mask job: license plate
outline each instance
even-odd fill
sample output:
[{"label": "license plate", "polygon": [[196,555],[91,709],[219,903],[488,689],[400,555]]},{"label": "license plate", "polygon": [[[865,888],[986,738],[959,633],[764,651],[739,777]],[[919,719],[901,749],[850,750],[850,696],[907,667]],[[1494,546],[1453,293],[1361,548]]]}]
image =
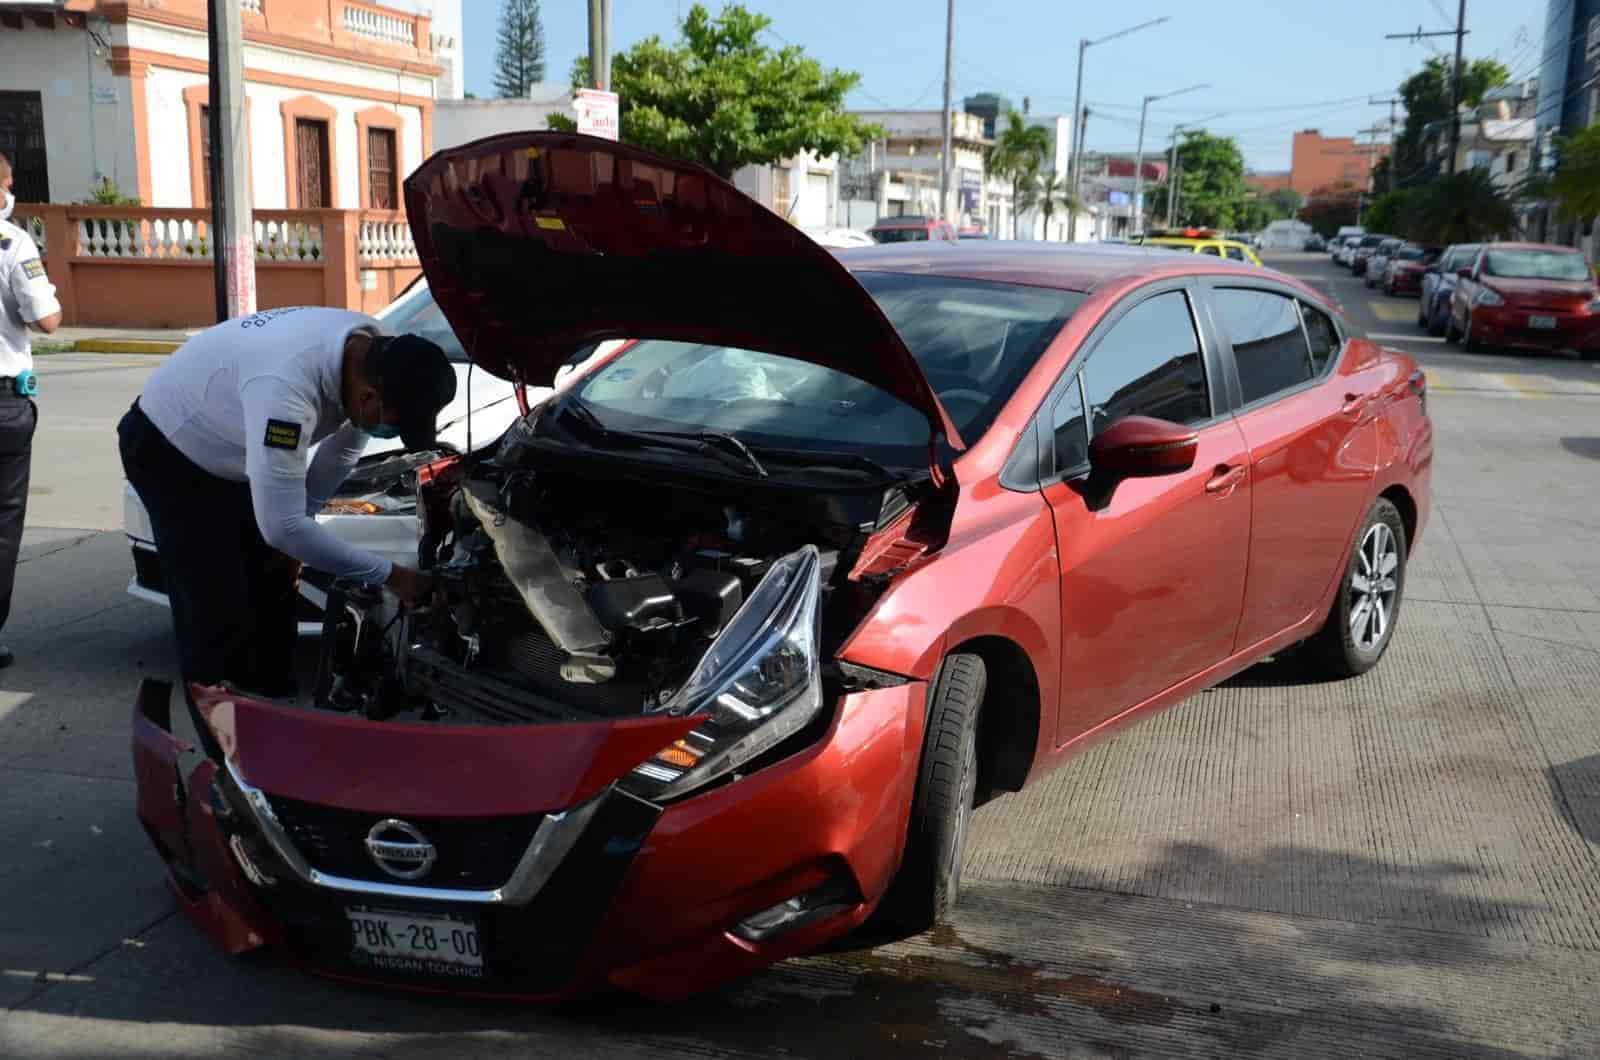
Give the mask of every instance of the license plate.
[{"label": "license plate", "polygon": [[452,915],[392,911],[362,907],[347,907],[346,912],[352,935],[352,957],[359,963],[377,970],[395,973],[480,978],[485,974],[477,921]]},{"label": "license plate", "polygon": [[1529,317],[1529,328],[1550,330],[1556,328],[1557,324],[1556,318],[1552,316],[1533,315]]}]

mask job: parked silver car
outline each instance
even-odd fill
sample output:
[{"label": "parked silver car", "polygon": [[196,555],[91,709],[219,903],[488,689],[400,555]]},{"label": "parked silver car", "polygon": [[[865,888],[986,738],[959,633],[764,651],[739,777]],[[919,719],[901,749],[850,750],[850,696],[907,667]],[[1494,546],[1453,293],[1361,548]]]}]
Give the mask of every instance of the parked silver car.
[{"label": "parked silver car", "polygon": [[1364,287],[1374,288],[1383,282],[1388,263],[1405,243],[1404,239],[1391,237],[1378,244],[1368,259],[1363,279]]}]

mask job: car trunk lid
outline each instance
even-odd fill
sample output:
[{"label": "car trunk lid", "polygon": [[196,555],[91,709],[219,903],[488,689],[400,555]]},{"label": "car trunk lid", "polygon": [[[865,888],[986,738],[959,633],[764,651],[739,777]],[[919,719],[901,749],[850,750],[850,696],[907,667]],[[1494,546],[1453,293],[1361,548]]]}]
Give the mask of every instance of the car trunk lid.
[{"label": "car trunk lid", "polygon": [[653,338],[735,346],[802,359],[858,377],[922,412],[930,424],[930,455],[942,439],[958,450],[962,441],[913,355],[872,298],[834,256],[785,220],[699,165],[673,160],[608,140],[555,132],[525,132],[492,137],[435,154],[405,181],[406,208],[419,258],[438,304],[473,360],[497,376],[546,385],[576,350],[604,339]]},{"label": "car trunk lid", "polygon": [[1584,306],[1595,297],[1595,286],[1582,281],[1565,281],[1485,276],[1483,282],[1502,296],[1508,304],[1518,308],[1576,311]]}]

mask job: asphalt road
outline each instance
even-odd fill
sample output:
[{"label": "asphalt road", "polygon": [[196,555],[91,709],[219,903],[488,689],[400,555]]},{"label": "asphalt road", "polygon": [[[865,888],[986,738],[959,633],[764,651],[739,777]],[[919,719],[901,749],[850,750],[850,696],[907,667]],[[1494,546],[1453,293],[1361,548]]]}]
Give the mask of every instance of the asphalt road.
[{"label": "asphalt road", "polygon": [[545,1010],[408,998],[305,979],[270,956],[225,960],[176,913],[133,816],[127,721],[139,676],[174,669],[165,616],[122,595],[129,568],[121,534],[113,425],[153,363],[148,359],[58,355],[40,364],[45,389],[27,546],[8,638],[20,657],[0,686],[0,1057],[579,1056],[1011,1057],[1114,1056],[1590,1056],[1600,1047],[1600,554],[1600,366],[1563,358],[1470,356],[1418,337],[1413,303],[1367,292],[1319,255],[1282,255],[1273,263],[1326,287],[1368,331],[1416,354],[1429,372],[1437,442],[1434,516],[1416,552],[1397,639],[1381,667],[1357,681],[1308,685],[1288,666],[1269,662],[1099,746],[1029,790],[982,808],[974,824],[965,900],[951,929],[880,950],[797,960],[694,1004],[666,1007],[617,1000]]}]

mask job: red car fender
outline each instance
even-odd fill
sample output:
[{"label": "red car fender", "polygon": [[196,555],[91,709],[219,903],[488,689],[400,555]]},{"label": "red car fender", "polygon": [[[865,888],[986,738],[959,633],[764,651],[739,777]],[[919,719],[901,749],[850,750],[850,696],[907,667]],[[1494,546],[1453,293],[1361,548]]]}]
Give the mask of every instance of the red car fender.
[{"label": "red car fender", "polygon": [[[1041,494],[1003,490],[990,481],[982,520],[964,518],[963,506],[959,504],[947,544],[936,555],[897,577],[837,653],[842,661],[931,681],[946,654],[977,637],[998,637],[1017,645],[1027,657],[1038,685],[1042,733],[1053,733],[1059,686],[1060,582],[1053,517]],[[1035,758],[1051,749],[1052,738],[1037,741]]]}]

